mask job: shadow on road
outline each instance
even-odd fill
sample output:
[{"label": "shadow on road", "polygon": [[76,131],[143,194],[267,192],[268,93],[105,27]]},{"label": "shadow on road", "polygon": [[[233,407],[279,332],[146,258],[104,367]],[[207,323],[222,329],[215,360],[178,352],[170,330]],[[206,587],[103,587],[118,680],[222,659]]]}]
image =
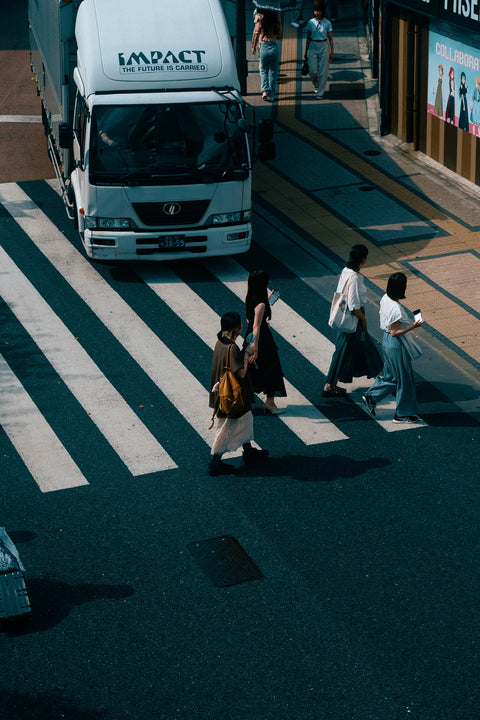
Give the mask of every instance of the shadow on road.
[{"label": "shadow on road", "polygon": [[4,621],[0,629],[7,633],[10,637],[20,635],[42,632],[50,629],[66,618],[73,607],[92,601],[102,599],[119,599],[134,596],[134,589],[126,585],[91,584],[83,583],[76,585],[71,585],[59,580],[42,578],[32,579],[27,578],[26,582],[28,594],[32,611],[29,615]]},{"label": "shadow on road", "polygon": [[105,717],[105,713],[93,709],[83,710],[73,705],[72,701],[57,694],[36,695],[11,691],[0,687],[2,714],[2,720],[19,720],[23,718],[31,720],[53,720],[53,718],[64,718],[68,720],[101,720]]},{"label": "shadow on road", "polygon": [[386,467],[392,464],[391,460],[384,458],[355,459],[334,454],[324,458],[312,458],[303,456],[293,455],[279,458],[271,458],[264,464],[247,467],[243,466],[238,468],[236,475],[241,476],[270,477],[281,477],[290,476],[296,480],[303,482],[330,482],[340,478],[354,478],[364,474],[371,470]]}]

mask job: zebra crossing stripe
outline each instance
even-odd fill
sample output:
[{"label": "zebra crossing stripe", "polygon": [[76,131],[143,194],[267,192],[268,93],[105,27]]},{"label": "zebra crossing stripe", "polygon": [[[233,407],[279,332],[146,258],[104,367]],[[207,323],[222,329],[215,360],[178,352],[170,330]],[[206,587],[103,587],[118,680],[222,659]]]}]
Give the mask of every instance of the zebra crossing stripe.
[{"label": "zebra crossing stripe", "polygon": [[[100,275],[84,256],[77,251],[50,220],[23,191],[16,183],[0,184],[0,201],[38,248],[121,344],[206,443],[211,444],[214,435],[208,429],[210,418],[207,401],[207,390],[148,326]],[[141,456],[142,452],[140,443],[137,450]]]},{"label": "zebra crossing stripe", "polygon": [[[331,342],[311,325],[301,316],[280,299],[275,305],[275,322],[273,326],[277,332],[303,355],[308,360],[326,376],[335,347]],[[231,258],[216,258],[205,263],[213,274],[240,299],[244,300],[246,293],[248,274],[242,266]],[[375,421],[388,432],[394,432],[411,429],[420,426],[413,424],[394,424],[392,420],[395,410],[395,401],[390,401],[377,408],[377,414]],[[355,378],[350,385],[350,398],[363,408],[361,397],[363,393],[372,383],[365,378]]]},{"label": "zebra crossing stripe", "polygon": [[14,447],[42,492],[47,492],[87,485],[87,481],[76,464],[68,453],[20,382],[10,368],[4,358],[0,355],[0,391],[1,395],[0,412],[0,422]]},{"label": "zebra crossing stripe", "polygon": [[166,452],[101,372],[86,352],[4,250],[0,247],[0,265],[2,269],[0,276],[0,294],[23,326],[76,398],[134,476],[177,467]]},{"label": "zebra crossing stripe", "polygon": [[[160,298],[209,346],[213,349],[220,326],[220,317],[187,285],[172,271],[163,265],[154,268],[136,269],[137,273]],[[316,408],[295,388],[285,379],[288,401],[285,414],[278,416],[305,444],[309,445],[337,441],[347,437]],[[245,281],[242,281],[242,292],[245,292]]]},{"label": "zebra crossing stripe", "polygon": [[[274,306],[272,327],[316,368],[325,375],[328,370],[334,349],[334,345],[280,298]],[[220,258],[208,261],[208,268],[227,288],[243,301],[246,297],[248,273],[241,265],[234,260],[227,258]]]}]

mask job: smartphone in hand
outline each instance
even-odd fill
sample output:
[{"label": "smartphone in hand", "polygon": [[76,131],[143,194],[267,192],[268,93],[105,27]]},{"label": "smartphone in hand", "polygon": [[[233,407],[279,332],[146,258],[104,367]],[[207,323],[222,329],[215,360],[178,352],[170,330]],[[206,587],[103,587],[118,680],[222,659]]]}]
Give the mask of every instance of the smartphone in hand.
[{"label": "smartphone in hand", "polygon": [[415,322],[422,321],[423,321],[423,317],[422,313],[420,309],[416,310],[415,310],[413,314],[414,314],[414,318]]},{"label": "smartphone in hand", "polygon": [[270,296],[269,299],[269,303],[271,306],[276,302],[279,297],[280,293],[278,290],[274,290]]}]

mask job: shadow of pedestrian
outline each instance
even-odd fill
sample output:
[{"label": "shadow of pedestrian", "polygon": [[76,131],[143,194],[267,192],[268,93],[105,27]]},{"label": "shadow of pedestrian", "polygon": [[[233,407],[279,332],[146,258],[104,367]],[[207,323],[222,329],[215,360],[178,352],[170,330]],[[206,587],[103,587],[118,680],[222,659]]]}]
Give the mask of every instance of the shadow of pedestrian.
[{"label": "shadow of pedestrian", "polygon": [[451,427],[455,428],[459,427],[468,428],[479,428],[479,422],[474,418],[460,411],[456,412],[423,413],[420,406],[420,416],[430,427]]},{"label": "shadow of pedestrian", "polygon": [[2,720],[20,720],[24,718],[31,720],[53,720],[53,718],[63,718],[67,720],[101,720],[105,717],[105,713],[94,709],[80,709],[74,706],[72,701],[57,694],[36,695],[11,691],[0,687],[1,705],[1,714]]},{"label": "shadow of pedestrian", "polygon": [[239,476],[272,477],[282,477],[289,476],[301,482],[331,482],[340,478],[355,478],[365,474],[372,470],[386,467],[391,465],[392,461],[382,457],[362,459],[355,459],[334,454],[324,458],[316,458],[293,455],[284,457],[270,458],[264,463],[251,466],[240,466],[235,474]]},{"label": "shadow of pedestrian", "polygon": [[9,619],[3,621],[0,629],[12,636],[42,632],[50,629],[66,618],[73,607],[92,601],[102,599],[111,599],[116,600],[134,595],[134,589],[126,585],[90,584],[84,583],[73,586],[59,580],[41,578],[29,579],[27,574],[26,579],[27,592],[32,610],[30,614]]}]

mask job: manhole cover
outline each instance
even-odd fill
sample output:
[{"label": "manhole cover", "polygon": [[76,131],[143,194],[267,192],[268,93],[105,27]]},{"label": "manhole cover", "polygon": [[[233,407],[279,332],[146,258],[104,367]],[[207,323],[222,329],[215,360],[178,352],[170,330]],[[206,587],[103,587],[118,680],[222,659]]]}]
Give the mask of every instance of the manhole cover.
[{"label": "manhole cover", "polygon": [[224,587],[263,578],[263,574],[240,544],[233,536],[228,535],[189,543],[188,548],[202,570],[216,587]]},{"label": "manhole cover", "polygon": [[371,150],[367,150],[362,153],[366,156],[377,156],[381,155],[381,151],[373,149],[369,149]]}]

